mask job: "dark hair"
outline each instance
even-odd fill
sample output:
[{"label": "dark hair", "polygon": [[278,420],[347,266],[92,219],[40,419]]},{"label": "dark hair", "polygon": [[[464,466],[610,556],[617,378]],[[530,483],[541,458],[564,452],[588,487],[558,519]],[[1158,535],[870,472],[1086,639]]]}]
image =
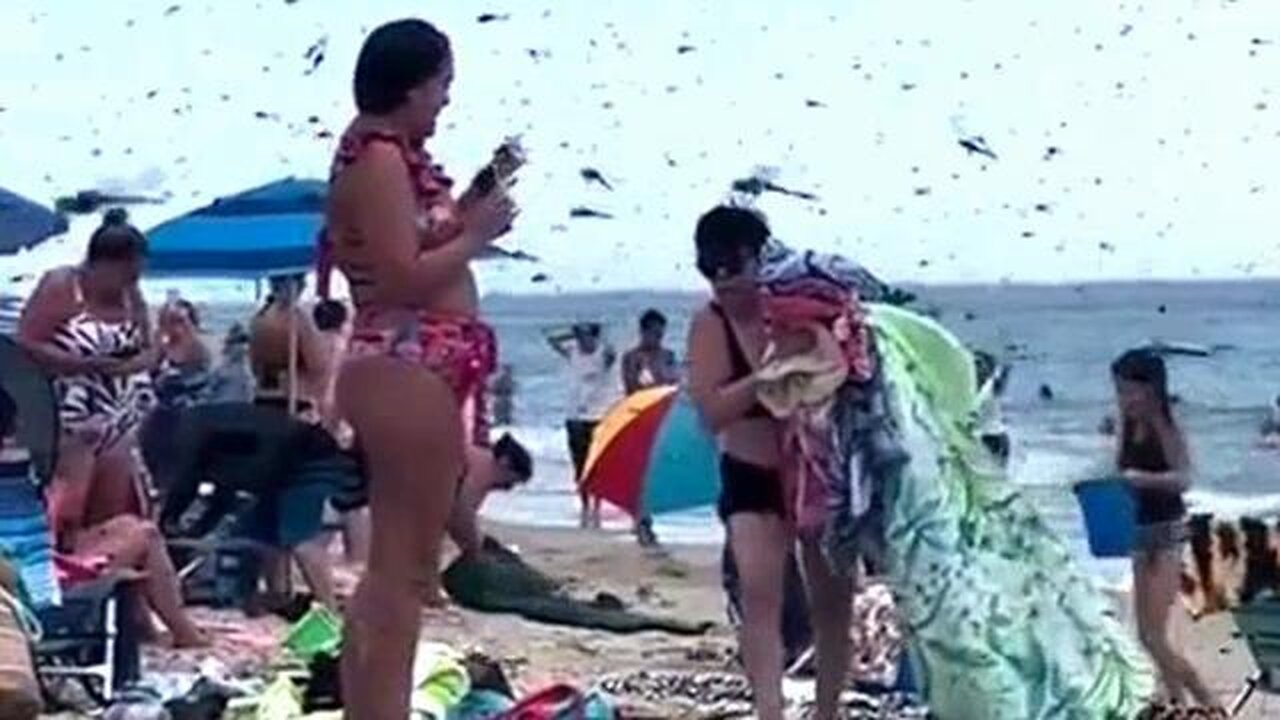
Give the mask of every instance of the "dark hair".
[{"label": "dark hair", "polygon": [[741,271],[744,255],[749,254],[759,256],[771,236],[767,222],[761,214],[751,209],[723,205],[714,208],[703,215],[698,221],[695,232],[695,242],[698,270],[706,278],[713,279],[721,273],[736,274]]},{"label": "dark hair", "polygon": [[[1161,356],[1148,350],[1136,349],[1125,352],[1112,363],[1111,368],[1112,377],[1116,379],[1145,385],[1151,388],[1159,403],[1163,417],[1177,430],[1171,408],[1172,403],[1168,389],[1167,371],[1165,363]],[[1120,426],[1120,442],[1123,456],[1127,456],[1133,439],[1134,421],[1122,416]],[[1126,461],[1127,457],[1122,457],[1122,461]]]},{"label": "dark hair", "polygon": [[1170,408],[1172,403],[1168,388],[1167,370],[1163,357],[1147,350],[1137,349],[1125,352],[1111,364],[1111,375],[1116,379],[1147,385],[1152,389],[1160,403],[1166,416],[1171,418]]},{"label": "dark hair", "polygon": [[173,302],[173,307],[182,310],[187,316],[194,327],[199,329],[201,324],[200,315],[195,305],[186,299],[179,299]]},{"label": "dark hair", "polygon": [[645,311],[639,318],[639,325],[642,330],[650,327],[667,326],[667,319],[660,311],[651,308]]},{"label": "dark hair", "polygon": [[259,315],[278,302],[286,300],[295,302],[305,289],[306,278],[305,273],[298,273],[294,272],[268,276],[269,291],[265,298],[263,306],[259,311]]},{"label": "dark hair", "polygon": [[318,329],[322,331],[334,331],[340,329],[347,321],[348,313],[344,304],[339,301],[330,299],[318,303],[313,310],[313,319]]},{"label": "dark hair", "polygon": [[16,403],[10,394],[2,387],[0,387],[0,440],[13,435],[16,428],[16,422],[18,411]]},{"label": "dark hair", "polygon": [[224,338],[224,346],[240,345],[244,345],[249,343],[251,339],[250,335],[241,323],[236,322],[229,327]]},{"label": "dark hair", "polygon": [[128,222],[127,212],[121,208],[114,208],[106,212],[100,225],[90,236],[86,258],[88,263],[131,261],[141,260],[147,253],[147,241],[142,232]]},{"label": "dark hair", "polygon": [[405,19],[385,24],[375,29],[366,39],[358,57],[354,77],[354,93],[356,106],[361,113],[384,114],[394,111],[406,101],[407,93],[438,73],[450,56],[449,38],[428,22],[416,19]]},{"label": "dark hair", "polygon": [[493,457],[497,460],[504,460],[507,468],[513,472],[523,482],[529,480],[533,473],[533,463],[532,458],[528,451],[509,433],[504,433],[493,446]]}]

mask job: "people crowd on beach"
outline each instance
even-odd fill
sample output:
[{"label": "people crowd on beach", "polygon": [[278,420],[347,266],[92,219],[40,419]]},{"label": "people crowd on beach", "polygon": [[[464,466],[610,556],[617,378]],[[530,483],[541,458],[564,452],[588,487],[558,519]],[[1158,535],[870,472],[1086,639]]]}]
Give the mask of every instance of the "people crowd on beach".
[{"label": "people crowd on beach", "polygon": [[[56,544],[67,553],[104,558],[110,568],[138,574],[144,611],[132,619],[148,630],[154,612],[179,647],[202,646],[208,637],[188,616],[164,536],[172,513],[158,520],[143,446],[153,413],[168,413],[176,446],[163,451],[164,483],[191,493],[201,481],[222,482],[217,471],[191,460],[216,454],[213,429],[249,419],[216,408],[249,403],[279,435],[314,441],[317,454],[345,453],[357,461],[367,502],[328,504],[325,517],[342,528],[347,557],[362,573],[345,604],[334,589],[327,535],[279,542],[263,573],[272,601],[285,601],[295,563],[320,604],[345,611],[342,680],[348,718],[405,718],[423,607],[444,604],[438,569],[446,537],[466,555],[484,546],[477,519],[488,493],[516,488],[533,474],[532,459],[512,436],[491,437],[493,421],[511,423],[514,376],[499,359],[496,333],[482,315],[471,264],[512,229],[519,213],[494,163],[459,193],[427,150],[455,78],[454,53],[446,34],[422,20],[400,20],[378,27],[365,38],[354,70],[355,115],[335,150],[319,272],[340,271],[351,289],[350,306],[324,296],[308,310],[303,275],[273,277],[265,304],[246,323],[229,329],[217,360],[201,343],[202,319],[193,304],[173,296],[152,320],[138,285],[146,260],[146,238],[115,210],[91,236],[83,263],[47,272],[26,304],[17,332],[22,345],[56,380],[61,428],[57,469],[46,493]],[[567,365],[570,398],[564,427],[580,497],[581,527],[600,527],[600,504],[581,484],[595,429],[619,397],[683,382],[719,449],[721,495],[717,506],[741,596],[740,654],[761,720],[783,718],[784,610],[792,564],[800,562],[817,660],[815,719],[837,718],[850,660],[851,597],[859,575],[834,567],[828,537],[798,533],[787,477],[798,456],[797,423],[784,420],[762,392],[788,338],[773,321],[760,281],[773,232],[761,212],[731,204],[713,208],[695,222],[692,251],[711,296],[693,315],[687,346],[687,379],[664,339],[668,319],[654,308],[638,317],[639,342],[619,357],[596,321],[546,333],[546,341]],[[1218,701],[1167,634],[1187,535],[1185,494],[1190,482],[1189,446],[1172,411],[1166,369],[1158,354],[1136,350],[1111,366],[1116,395],[1116,470],[1134,490],[1139,528],[1132,560],[1137,631],[1169,696],[1212,707]],[[973,381],[990,394],[979,433],[996,468],[1008,460],[1011,442],[997,409],[1007,371],[988,357]],[[857,338],[842,337],[835,351],[871,389],[881,380]],[[644,546],[657,544],[650,517],[638,517],[635,532]],[[1047,384],[1037,394],[1047,403],[1055,396]],[[261,460],[287,469],[289,458]],[[502,402],[489,407],[494,387]],[[263,496],[285,491],[261,486]]]},{"label": "people crowd on beach", "polygon": [[[620,378],[623,395],[628,397],[643,390],[677,385],[681,379],[675,353],[663,345],[668,320],[659,310],[651,308],[640,314],[638,343],[623,354],[619,368],[616,352],[603,338],[603,324],[596,322],[579,322],[566,331],[550,331],[546,335],[549,345],[566,363],[569,392],[569,412],[565,422],[567,445],[578,490],[580,512],[579,527],[585,529],[599,529],[601,522],[601,503],[587,490],[585,472],[596,428],[618,399],[616,389]],[[636,518],[634,531],[641,547],[657,548],[659,543],[649,516]]]}]

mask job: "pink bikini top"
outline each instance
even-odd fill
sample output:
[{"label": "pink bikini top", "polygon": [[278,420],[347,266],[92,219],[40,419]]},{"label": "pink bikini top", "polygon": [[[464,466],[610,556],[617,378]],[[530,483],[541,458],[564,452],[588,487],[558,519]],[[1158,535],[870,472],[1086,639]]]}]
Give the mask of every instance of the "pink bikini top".
[{"label": "pink bikini top", "polygon": [[[358,160],[365,149],[375,142],[389,143],[397,147],[406,166],[418,206],[417,224],[423,249],[440,247],[457,237],[464,230],[451,191],[453,182],[422,148],[414,149],[399,135],[383,130],[353,130],[346,131],[340,140],[330,171],[330,182],[337,178],[341,172]],[[335,263],[333,244],[326,227],[322,227],[317,238],[317,290],[321,298],[329,298],[330,277]],[[372,283],[357,266],[347,268],[348,281],[353,287]]]}]

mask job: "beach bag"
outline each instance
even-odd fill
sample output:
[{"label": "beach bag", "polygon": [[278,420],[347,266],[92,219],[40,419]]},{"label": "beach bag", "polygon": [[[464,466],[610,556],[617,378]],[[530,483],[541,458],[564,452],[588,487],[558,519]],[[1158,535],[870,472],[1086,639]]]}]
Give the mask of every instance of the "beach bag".
[{"label": "beach bag", "polygon": [[31,650],[31,636],[38,633],[38,626],[29,612],[17,598],[16,575],[6,561],[0,558],[0,575],[9,581],[0,580],[0,718],[7,720],[34,720],[42,709],[40,686],[36,678]]},{"label": "beach bag", "polygon": [[594,691],[585,694],[573,686],[557,683],[521,700],[505,712],[498,716],[495,720],[615,720],[617,715],[611,703],[601,694]]}]

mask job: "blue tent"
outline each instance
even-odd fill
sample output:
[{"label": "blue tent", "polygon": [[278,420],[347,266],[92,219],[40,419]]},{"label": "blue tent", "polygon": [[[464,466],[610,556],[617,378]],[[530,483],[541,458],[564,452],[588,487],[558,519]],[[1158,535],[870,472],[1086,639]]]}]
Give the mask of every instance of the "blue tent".
[{"label": "blue tent", "polygon": [[[212,204],[161,224],[148,232],[149,246],[148,272],[159,275],[257,279],[265,276],[310,270],[315,264],[317,234],[322,224],[327,200],[327,183],[321,180],[290,177],[217,200]],[[490,247],[480,259],[535,260],[526,253]]]},{"label": "blue tent", "polygon": [[316,236],[323,221],[328,184],[320,180],[290,177],[217,200],[212,204],[161,224],[148,232],[149,246],[148,272],[162,275],[259,278],[268,275],[309,270],[314,265]]},{"label": "blue tent", "polygon": [[0,187],[0,255],[12,254],[35,245],[49,238],[67,232],[68,222],[65,217],[34,202]]}]

